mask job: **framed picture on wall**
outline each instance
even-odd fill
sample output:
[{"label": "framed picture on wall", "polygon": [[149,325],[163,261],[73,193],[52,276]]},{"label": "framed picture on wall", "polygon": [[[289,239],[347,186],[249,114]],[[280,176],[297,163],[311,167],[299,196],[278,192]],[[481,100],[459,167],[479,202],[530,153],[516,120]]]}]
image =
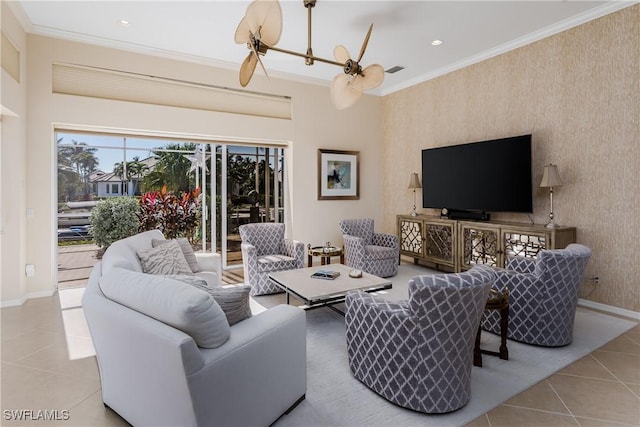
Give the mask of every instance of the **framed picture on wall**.
[{"label": "framed picture on wall", "polygon": [[351,200],[359,199],[359,151],[346,151],[318,149],[318,200],[336,200],[340,199]]}]

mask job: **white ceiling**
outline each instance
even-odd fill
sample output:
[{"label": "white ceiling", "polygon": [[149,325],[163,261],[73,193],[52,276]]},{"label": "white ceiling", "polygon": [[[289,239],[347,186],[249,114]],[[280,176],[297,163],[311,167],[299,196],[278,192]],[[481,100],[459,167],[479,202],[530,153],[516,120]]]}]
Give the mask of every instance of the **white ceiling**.
[{"label": "white ceiling", "polygon": [[[333,47],[342,43],[353,56],[357,56],[369,25],[373,23],[374,29],[361,65],[379,63],[386,69],[398,65],[406,68],[395,74],[385,74],[385,82],[372,93],[387,94],[515,48],[633,4],[629,1],[409,1],[353,1],[319,0],[312,12],[312,48],[315,56],[333,59]],[[11,5],[32,33],[96,44],[214,65],[237,70],[248,52],[246,45],[235,45],[233,38],[237,24],[244,15],[249,1],[44,1],[22,0]],[[318,62],[311,67],[304,65],[304,58],[269,51],[262,61],[271,75],[328,85],[335,74],[342,72],[339,67]],[[307,47],[307,11],[302,0],[285,0],[281,2],[283,18],[283,33],[277,47],[304,53]],[[433,39],[440,39],[445,42],[439,47],[430,46]],[[118,25],[120,19],[131,21],[129,28]]]}]

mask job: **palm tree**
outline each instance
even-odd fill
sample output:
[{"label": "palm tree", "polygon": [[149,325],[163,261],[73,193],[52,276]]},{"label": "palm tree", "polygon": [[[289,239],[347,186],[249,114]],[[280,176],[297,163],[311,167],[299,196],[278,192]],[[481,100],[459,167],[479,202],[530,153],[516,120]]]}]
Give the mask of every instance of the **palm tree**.
[{"label": "palm tree", "polygon": [[61,200],[67,201],[73,198],[76,193],[81,187],[82,183],[80,177],[76,172],[71,158],[74,152],[72,147],[60,146],[64,138],[57,139],[57,151],[58,184],[58,195]]},{"label": "palm tree", "polygon": [[[99,163],[99,159],[95,156],[96,148],[88,147],[86,143],[73,140],[72,141],[73,146],[64,147],[63,155],[68,157],[71,164],[75,166],[78,176],[82,177],[82,181],[84,182],[84,193],[89,195],[88,186],[88,179],[91,172],[95,171]],[[61,139],[57,141],[61,143]]]},{"label": "palm tree", "polygon": [[126,192],[124,187],[126,182],[128,182],[130,178],[130,174],[129,169],[127,163],[123,162],[119,162],[114,165],[113,170],[113,174],[119,177],[121,181],[120,184],[122,194],[125,194]]},{"label": "palm tree", "polygon": [[[191,190],[191,176],[190,172],[191,163],[182,153],[176,151],[184,151],[192,153],[195,149],[196,145],[193,143],[186,143],[182,144],[169,144],[163,148],[163,151],[155,151],[152,153],[159,158],[153,170],[142,178],[142,184],[144,191],[159,190],[166,185],[167,189],[174,192],[187,191]],[[176,150],[174,151],[164,151],[165,150]]]},{"label": "palm tree", "polygon": [[[132,161],[126,162],[121,162],[114,164],[113,173],[121,179],[122,183],[126,183],[128,193],[128,183],[132,181],[133,185],[133,194],[137,194],[139,179],[149,171],[149,167],[144,163],[140,161],[138,156],[134,156]],[[138,180],[133,180],[134,176]],[[123,189],[123,193],[125,193],[125,189]]]}]

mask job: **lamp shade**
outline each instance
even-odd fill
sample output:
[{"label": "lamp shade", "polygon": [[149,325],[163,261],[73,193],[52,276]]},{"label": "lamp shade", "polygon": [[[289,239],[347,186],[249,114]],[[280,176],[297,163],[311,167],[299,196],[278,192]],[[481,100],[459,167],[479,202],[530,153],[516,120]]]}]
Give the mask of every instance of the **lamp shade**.
[{"label": "lamp shade", "polygon": [[411,189],[420,189],[421,187],[421,183],[419,178],[418,173],[412,173],[411,176],[408,188]]},{"label": "lamp shade", "polygon": [[544,166],[544,170],[542,179],[539,187],[557,187],[562,185],[562,181],[559,175],[558,168],[556,165],[550,164],[551,165]]}]

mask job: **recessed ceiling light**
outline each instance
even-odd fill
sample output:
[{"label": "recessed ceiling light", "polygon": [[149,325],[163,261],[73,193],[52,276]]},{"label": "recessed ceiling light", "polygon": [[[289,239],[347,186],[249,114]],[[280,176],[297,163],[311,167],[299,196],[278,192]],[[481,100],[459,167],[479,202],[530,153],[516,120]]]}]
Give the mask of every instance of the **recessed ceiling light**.
[{"label": "recessed ceiling light", "polygon": [[130,21],[122,19],[120,20],[118,20],[118,25],[125,27],[127,27],[131,25]]},{"label": "recessed ceiling light", "polygon": [[431,43],[432,46],[438,46],[443,44],[443,41],[438,39],[434,40]]}]

